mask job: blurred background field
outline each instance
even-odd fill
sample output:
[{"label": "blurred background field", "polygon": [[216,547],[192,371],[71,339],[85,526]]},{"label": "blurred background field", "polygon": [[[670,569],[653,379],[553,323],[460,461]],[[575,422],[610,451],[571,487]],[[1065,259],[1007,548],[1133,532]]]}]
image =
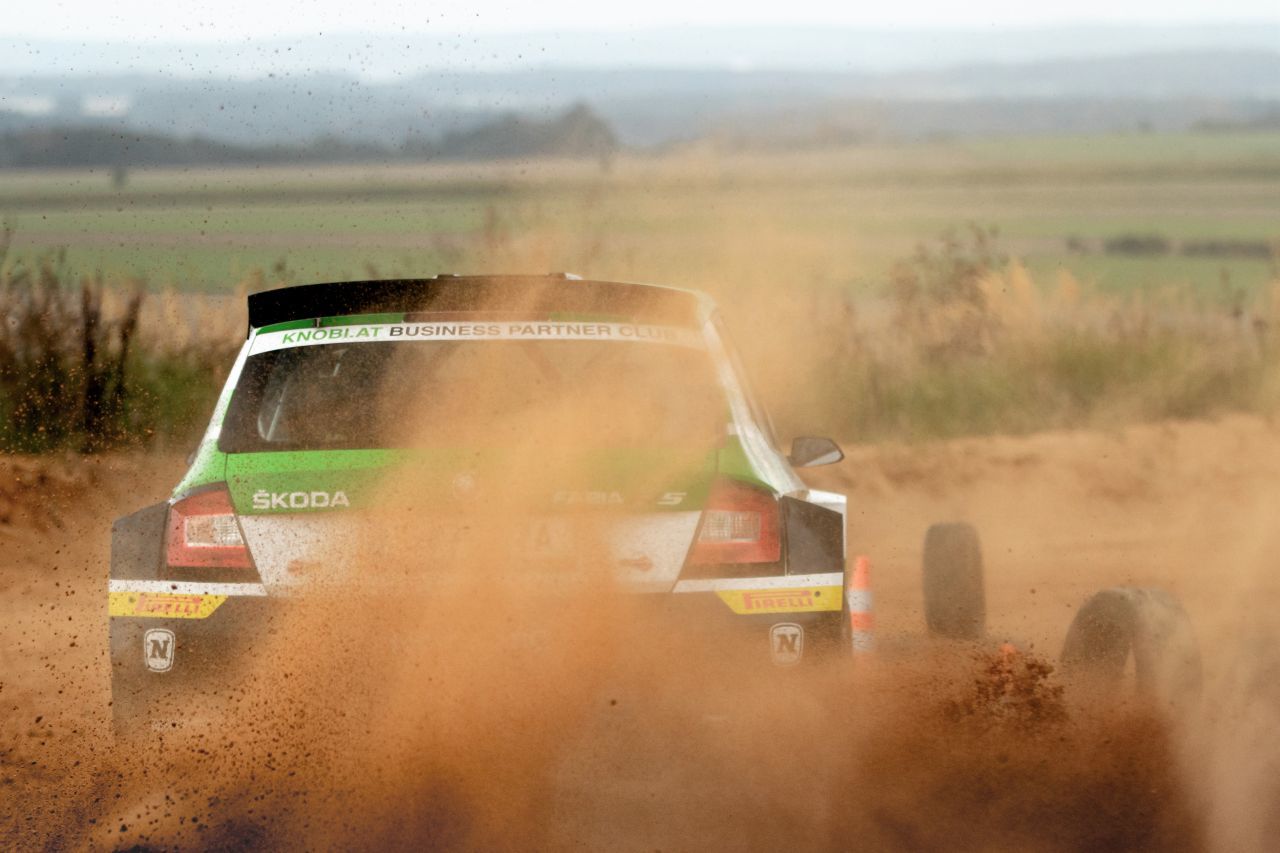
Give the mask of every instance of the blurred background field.
[{"label": "blurred background field", "polygon": [[1262,288],[1276,277],[1276,241],[1280,239],[1280,132],[1196,132],[992,139],[762,152],[726,151],[706,141],[659,152],[623,153],[603,161],[583,160],[214,168],[46,171],[0,170],[0,208],[12,233],[7,266],[60,249],[60,268],[71,277],[102,272],[108,279],[145,278],[151,287],[224,294],[260,270],[294,281],[493,270],[505,248],[537,269],[564,267],[588,276],[658,281],[717,290],[762,282],[783,289],[800,280],[861,294],[876,294],[894,262],[944,230],[970,223],[997,229],[1003,250],[1020,259],[1037,280],[1050,283],[1061,270],[1102,293],[1121,294],[1176,287],[1226,301]]}]

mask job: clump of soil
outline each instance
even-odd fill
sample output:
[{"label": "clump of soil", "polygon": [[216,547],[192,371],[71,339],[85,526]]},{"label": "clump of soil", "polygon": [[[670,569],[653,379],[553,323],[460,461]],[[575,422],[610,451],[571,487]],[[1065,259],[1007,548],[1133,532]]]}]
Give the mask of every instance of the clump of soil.
[{"label": "clump of soil", "polygon": [[1049,680],[1055,668],[1046,661],[1033,655],[1020,652],[1006,643],[995,654],[983,653],[976,656],[979,668],[967,694],[946,703],[947,715],[955,721],[981,722],[1030,732],[1039,731],[1066,722],[1067,714],[1063,686]]},{"label": "clump of soil", "polygon": [[870,850],[1016,850],[1031,851],[1124,850],[1196,851],[1205,848],[1203,815],[1194,808],[1168,719],[1142,705],[1073,707],[1053,679],[1053,667],[1041,658],[1006,647],[998,651],[953,657],[899,679],[870,714],[848,720],[846,726],[862,734],[848,741],[839,768],[831,823],[832,841]]}]

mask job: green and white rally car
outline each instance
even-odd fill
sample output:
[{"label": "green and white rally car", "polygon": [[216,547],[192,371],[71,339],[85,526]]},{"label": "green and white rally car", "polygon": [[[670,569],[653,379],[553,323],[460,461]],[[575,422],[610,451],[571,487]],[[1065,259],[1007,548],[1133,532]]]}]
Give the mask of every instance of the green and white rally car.
[{"label": "green and white rally car", "polygon": [[[214,679],[235,666],[280,601],[304,594],[318,564],[338,560],[385,493],[386,478],[412,466],[423,543],[496,493],[520,492],[518,521],[511,523],[513,560],[545,567],[582,556],[573,543],[579,520],[605,532],[592,556],[625,590],[700,602],[706,619],[719,619],[777,665],[804,664],[825,650],[847,655],[869,641],[868,593],[845,572],[845,497],[806,487],[793,468],[837,462],[842,451],[826,438],[797,438],[788,455],[777,448],[767,417],[747,386],[714,304],[703,294],[666,287],[581,280],[564,274],[348,282],[287,287],[249,296],[249,332],[187,473],[168,500],[120,519],[113,527],[109,601],[113,694],[117,720],[143,712],[151,695]],[[553,433],[561,424],[572,439],[563,469],[514,486],[502,480],[513,453],[530,454],[525,428]],[[427,546],[418,551],[424,575],[444,553]]]}]

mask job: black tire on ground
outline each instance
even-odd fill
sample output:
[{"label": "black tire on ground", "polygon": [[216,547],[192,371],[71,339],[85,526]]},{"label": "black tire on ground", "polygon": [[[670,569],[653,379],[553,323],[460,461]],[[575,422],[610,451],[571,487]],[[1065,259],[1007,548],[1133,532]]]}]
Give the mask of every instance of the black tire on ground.
[{"label": "black tire on ground", "polygon": [[1199,696],[1202,679],[1201,653],[1190,620],[1176,598],[1162,589],[1112,588],[1096,593],[1080,608],[1069,629],[1061,657],[1064,672],[1070,676],[1083,676],[1093,680],[1098,687],[1111,691],[1120,691],[1127,663],[1132,655],[1137,691],[1163,703],[1179,703]]},{"label": "black tire on ground", "polygon": [[924,543],[923,580],[925,619],[930,635],[957,640],[979,640],[985,635],[985,596],[981,547],[976,529],[968,523],[934,524],[927,530]]}]

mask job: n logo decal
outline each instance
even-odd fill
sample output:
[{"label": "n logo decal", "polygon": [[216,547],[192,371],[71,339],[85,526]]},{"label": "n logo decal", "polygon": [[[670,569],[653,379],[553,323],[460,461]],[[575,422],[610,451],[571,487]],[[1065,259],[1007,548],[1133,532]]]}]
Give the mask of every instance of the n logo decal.
[{"label": "n logo decal", "polygon": [[800,625],[793,623],[778,623],[773,625],[770,631],[770,637],[771,655],[774,663],[780,666],[789,666],[798,663],[802,657],[804,646],[804,631]]},{"label": "n logo decal", "polygon": [[174,633],[167,629],[155,628],[147,630],[143,636],[144,661],[148,670],[155,672],[165,672],[173,667],[176,642]]}]

